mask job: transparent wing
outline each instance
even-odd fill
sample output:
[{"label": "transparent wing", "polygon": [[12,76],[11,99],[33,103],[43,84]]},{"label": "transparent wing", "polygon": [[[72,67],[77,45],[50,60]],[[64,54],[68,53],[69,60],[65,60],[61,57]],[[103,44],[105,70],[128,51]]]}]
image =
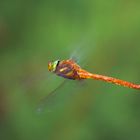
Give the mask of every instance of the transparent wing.
[{"label": "transparent wing", "polygon": [[[90,49],[87,48],[91,45],[90,44],[89,41],[85,40],[81,40],[83,41],[79,41],[81,42],[79,43],[72,44],[69,48],[68,46],[68,51],[70,55],[69,59],[73,59],[74,60],[78,63],[81,63],[82,65],[82,61],[86,59],[87,55],[87,52],[88,54]],[[51,104],[53,99],[51,98],[54,98],[59,91],[60,88],[64,88],[62,87],[65,86],[66,81],[69,81],[66,79],[63,80],[65,81],[61,81],[57,87],[52,87],[52,89],[47,96],[44,97],[44,96],[41,92],[43,92],[43,88],[39,88],[41,89],[40,92],[41,94],[40,97],[42,96],[42,98],[41,99],[37,99],[39,100],[38,103],[37,108],[36,106],[37,112],[42,112],[45,108],[46,106],[47,108],[47,105]],[[54,83],[50,83],[54,81],[50,80],[51,79],[53,78],[50,76],[54,74],[51,74],[46,68],[46,70],[43,74],[43,72],[40,74],[34,77],[30,77],[26,79],[25,84],[26,88],[31,87],[35,85],[37,86],[42,85],[39,83],[43,83],[44,85],[45,81],[44,83],[41,81],[46,80],[47,80],[47,82],[45,86],[51,85]],[[38,93],[39,95],[39,90]],[[46,93],[48,92],[47,90]]]},{"label": "transparent wing", "polygon": [[49,105],[49,103],[52,103],[51,99],[52,101],[51,97],[52,98],[58,93],[60,88],[61,88],[65,85],[66,81],[65,79],[63,82],[58,85],[58,87],[57,87],[50,92],[49,95],[48,95],[40,100],[38,106],[37,107],[37,111],[38,113],[42,112],[47,105]]},{"label": "transparent wing", "polygon": [[95,47],[94,48],[95,52],[96,51],[95,49],[96,45],[94,44],[93,43],[93,39],[89,38],[91,37],[85,36],[77,43],[75,43],[69,46],[68,49],[70,50],[68,50],[70,55],[70,59],[72,59],[76,61],[76,63],[81,64],[79,65],[83,66],[87,63],[85,62],[89,59],[87,57],[94,54],[93,53],[91,50],[91,48]]},{"label": "transparent wing", "polygon": [[[87,53],[89,53],[89,50],[87,46],[89,46],[89,42],[84,40],[83,42],[83,39],[80,43],[76,43],[74,44],[70,47],[67,48],[70,48],[69,51],[70,56],[69,59],[72,59],[78,63],[82,63],[83,60],[87,58],[86,57]],[[61,87],[62,89],[64,85],[65,86],[66,81],[68,81],[67,79],[65,80],[61,83],[54,89],[44,98],[39,101],[39,106],[38,104],[37,110],[38,112],[42,112],[48,104],[52,103],[52,98],[54,98],[54,97],[58,92],[59,94],[59,90]]]}]

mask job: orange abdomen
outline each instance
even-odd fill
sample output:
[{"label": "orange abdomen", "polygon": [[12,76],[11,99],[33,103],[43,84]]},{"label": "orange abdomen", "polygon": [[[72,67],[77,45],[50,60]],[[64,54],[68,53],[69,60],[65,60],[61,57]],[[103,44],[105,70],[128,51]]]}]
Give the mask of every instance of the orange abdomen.
[{"label": "orange abdomen", "polygon": [[80,78],[83,79],[87,79],[92,78],[90,79],[100,80],[111,83],[122,86],[135,89],[139,89],[140,91],[140,85],[138,85],[133,83],[118,79],[111,77],[101,75],[95,74],[93,74],[81,69],[78,73]]}]

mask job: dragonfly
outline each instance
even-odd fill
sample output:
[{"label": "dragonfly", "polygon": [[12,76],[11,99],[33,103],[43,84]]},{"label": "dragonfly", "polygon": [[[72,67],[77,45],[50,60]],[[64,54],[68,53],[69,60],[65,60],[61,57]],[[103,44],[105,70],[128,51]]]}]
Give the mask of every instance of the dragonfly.
[{"label": "dragonfly", "polygon": [[[82,81],[88,79],[100,80],[104,81],[108,83],[112,83],[118,85],[135,89],[140,89],[140,85],[139,85],[129,82],[115,78],[107,76],[96,74],[94,74],[80,67],[79,62],[83,61],[83,59],[86,60],[82,57],[86,56],[85,53],[87,53],[89,54],[90,52],[83,51],[85,55],[81,54],[81,46],[79,46],[72,52],[69,58],[70,59],[61,60],[49,61],[48,64],[48,71],[59,76],[64,78],[64,81],[63,81],[46,96],[40,99],[38,104],[37,106],[37,110],[38,112],[42,112],[46,107],[47,105],[48,107],[50,102],[52,105],[52,98],[55,98],[56,94],[59,92],[60,88],[62,88],[68,81],[69,80]],[[77,55],[77,52],[80,52],[80,54]]]},{"label": "dragonfly", "polygon": [[130,88],[140,90],[140,85],[138,84],[136,84],[126,81],[115,78],[102,75],[96,74],[91,73],[86,70],[81,68],[73,59],[69,59],[67,60],[57,60],[52,62],[48,62],[48,71],[49,71],[56,74],[57,75],[67,79],[74,80],[75,80],[92,79],[106,81],[104,82],[112,83],[116,85],[120,85],[121,86]]}]

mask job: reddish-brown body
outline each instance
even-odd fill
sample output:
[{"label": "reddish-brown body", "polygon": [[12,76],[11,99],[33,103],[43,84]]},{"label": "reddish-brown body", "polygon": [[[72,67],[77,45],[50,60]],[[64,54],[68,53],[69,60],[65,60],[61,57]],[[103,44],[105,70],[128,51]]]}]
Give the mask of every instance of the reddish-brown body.
[{"label": "reddish-brown body", "polygon": [[56,73],[58,75],[68,79],[78,80],[87,79],[91,79],[100,80],[122,86],[136,89],[140,89],[140,85],[134,84],[129,82],[114,78],[101,75],[95,74],[93,74],[83,69],[77,64],[72,60],[71,59],[67,60],[59,61],[59,62],[57,66],[55,71],[53,72]]}]

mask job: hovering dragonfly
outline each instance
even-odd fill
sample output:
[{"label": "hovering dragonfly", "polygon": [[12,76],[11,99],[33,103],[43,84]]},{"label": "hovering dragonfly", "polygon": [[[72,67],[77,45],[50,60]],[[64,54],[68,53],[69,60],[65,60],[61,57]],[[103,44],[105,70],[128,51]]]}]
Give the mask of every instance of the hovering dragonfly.
[{"label": "hovering dragonfly", "polygon": [[126,87],[140,90],[140,85],[129,82],[122,80],[111,77],[95,74],[89,72],[81,68],[74,60],[70,59],[66,60],[61,60],[63,61],[57,60],[53,62],[49,62],[48,65],[48,69],[49,71],[54,73],[59,76],[63,77],[67,79],[75,80],[90,79],[101,80],[106,82],[111,83],[122,86]]}]

